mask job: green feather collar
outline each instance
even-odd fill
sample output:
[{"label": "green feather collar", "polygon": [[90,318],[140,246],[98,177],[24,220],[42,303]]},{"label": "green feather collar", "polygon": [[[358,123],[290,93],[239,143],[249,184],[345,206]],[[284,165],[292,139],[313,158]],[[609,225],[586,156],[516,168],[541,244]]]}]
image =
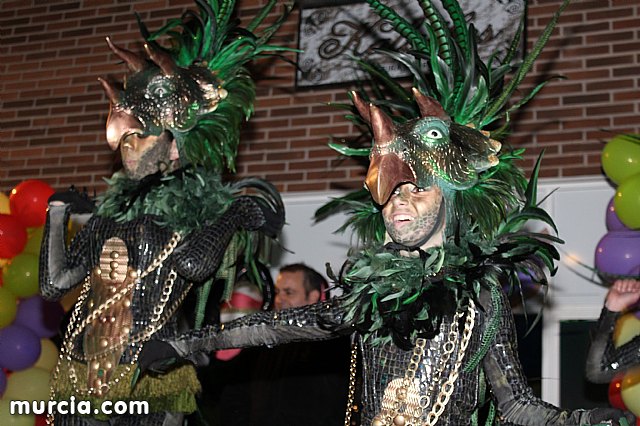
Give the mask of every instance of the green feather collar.
[{"label": "green feather collar", "polygon": [[116,172],[111,179],[106,179],[109,189],[98,200],[99,204],[97,215],[110,218],[118,222],[125,222],[144,215],[158,215],[158,224],[182,233],[187,233],[219,218],[233,200],[233,192],[228,185],[223,184],[218,173],[201,169],[188,168],[167,175],[147,177],[153,182],[128,179],[123,172]]}]

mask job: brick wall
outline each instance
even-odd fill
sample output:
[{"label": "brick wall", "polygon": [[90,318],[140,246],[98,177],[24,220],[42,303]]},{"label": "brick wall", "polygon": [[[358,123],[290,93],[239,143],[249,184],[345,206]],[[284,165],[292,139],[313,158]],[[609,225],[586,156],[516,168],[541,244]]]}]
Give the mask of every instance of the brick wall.
[{"label": "brick wall", "polygon": [[[100,190],[104,188],[102,178],[113,173],[116,156],[105,144],[104,129],[108,103],[95,77],[110,75],[120,79],[125,70],[107,48],[103,37],[110,35],[118,44],[133,50],[140,49],[140,39],[132,11],[138,11],[150,28],[157,28],[168,18],[178,16],[185,7],[192,7],[193,2],[186,0],[1,0],[0,5],[0,76],[1,105],[0,110],[0,190],[6,191],[24,179],[39,178],[59,189],[74,184]],[[635,0],[574,0],[563,16],[543,56],[523,87],[532,86],[542,75],[561,74],[567,77],[548,86],[533,103],[514,118],[516,122],[511,144],[528,148],[525,167],[530,167],[539,150],[546,150],[543,176],[558,177],[600,174],[600,151],[610,132],[640,132],[638,76],[640,72],[640,7]],[[272,181],[284,192],[321,190],[361,186],[363,168],[350,160],[341,159],[325,146],[329,135],[343,137],[354,133],[339,111],[326,106],[326,102],[344,100],[348,86],[314,89],[295,89],[293,68],[283,62],[258,64],[259,88],[255,115],[245,128],[238,166],[238,174],[264,177]],[[528,42],[532,44],[558,5],[560,0],[531,0],[528,9]],[[297,45],[298,12],[294,12],[279,34],[276,42],[293,47]],[[263,2],[259,0],[240,0],[241,16],[252,16]]]}]

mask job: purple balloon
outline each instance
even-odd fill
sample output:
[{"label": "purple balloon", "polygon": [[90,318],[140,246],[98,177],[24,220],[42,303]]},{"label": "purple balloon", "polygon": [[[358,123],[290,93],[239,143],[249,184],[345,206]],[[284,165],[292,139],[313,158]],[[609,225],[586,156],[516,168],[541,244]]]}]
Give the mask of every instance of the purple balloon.
[{"label": "purple balloon", "polygon": [[615,211],[614,201],[615,195],[610,199],[607,207],[606,216],[606,226],[608,231],[630,231],[631,229],[624,225],[618,217]]},{"label": "purple balloon", "polygon": [[1,369],[0,370],[0,398],[6,389],[7,379],[5,372]]},{"label": "purple balloon", "polygon": [[607,233],[603,236],[597,245],[595,253],[595,267],[600,271],[605,273],[621,275],[630,275],[637,271],[640,266],[640,231],[615,231]]},{"label": "purple balloon", "polygon": [[42,338],[47,338],[52,337],[58,334],[59,326],[64,314],[64,310],[59,302],[52,302],[44,300],[39,294],[25,299],[20,300],[14,322],[14,324],[21,325],[30,329]]},{"label": "purple balloon", "polygon": [[13,324],[0,329],[0,366],[13,371],[23,370],[32,366],[39,358],[41,351],[41,346],[40,339],[33,331],[23,326]]}]

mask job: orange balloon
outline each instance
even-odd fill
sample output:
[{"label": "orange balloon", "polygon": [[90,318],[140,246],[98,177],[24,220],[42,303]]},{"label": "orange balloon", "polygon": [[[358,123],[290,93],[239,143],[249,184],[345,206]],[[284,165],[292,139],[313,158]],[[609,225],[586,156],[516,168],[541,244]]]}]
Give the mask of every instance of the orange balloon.
[{"label": "orange balloon", "polygon": [[621,395],[624,403],[628,410],[638,417],[640,417],[640,367],[629,370],[623,377],[621,384]]}]

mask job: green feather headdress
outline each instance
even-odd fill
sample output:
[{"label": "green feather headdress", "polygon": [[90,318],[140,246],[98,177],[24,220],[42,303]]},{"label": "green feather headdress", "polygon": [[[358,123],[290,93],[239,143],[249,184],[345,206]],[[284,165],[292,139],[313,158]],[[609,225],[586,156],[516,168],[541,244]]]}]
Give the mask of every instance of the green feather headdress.
[{"label": "green feather headdress", "polygon": [[[214,109],[199,116],[196,125],[187,132],[174,134],[179,146],[189,162],[220,171],[225,167],[234,172],[239,139],[241,122],[252,115],[255,96],[255,83],[246,68],[248,63],[261,57],[272,55],[279,51],[291,51],[287,48],[268,44],[272,36],[285,20],[292,7],[292,3],[284,3],[284,12],[271,24],[263,25],[267,17],[275,8],[278,0],[270,0],[245,28],[240,27],[238,20],[233,16],[236,0],[195,0],[199,13],[187,10],[181,18],[168,21],[160,30],[150,33],[142,21],[138,19],[141,32],[147,41],[154,43],[156,47],[169,53],[177,65],[183,68],[201,67],[209,70],[217,85],[226,92],[226,96],[219,101]],[[170,47],[165,48],[155,42],[164,37],[169,37]]]},{"label": "green feather headdress", "polygon": [[112,104],[113,123],[108,120],[108,141],[113,150],[130,134],[159,136],[164,131],[170,132],[176,143],[182,165],[193,164],[221,173],[226,169],[234,172],[242,121],[249,118],[252,113],[255,96],[255,84],[246,67],[249,62],[265,56],[280,56],[278,52],[293,50],[288,48],[269,44],[270,39],[286,18],[291,8],[291,3],[285,3],[283,12],[271,24],[264,23],[278,1],[271,0],[244,29],[233,16],[236,0],[195,0],[198,11],[186,10],[179,19],[171,19],[159,30],[150,32],[138,15],[138,23],[145,42],[146,57],[118,47],[108,38],[108,43],[113,52],[127,63],[131,72],[126,78],[122,89],[104,80],[100,80]]},{"label": "green feather headdress", "polygon": [[[374,105],[398,125],[414,121],[421,116],[420,106],[413,90],[436,100],[452,122],[482,131],[492,139],[502,141],[509,127],[511,114],[530,100],[547,84],[548,80],[539,84],[515,104],[510,105],[509,100],[527,74],[549,38],[561,13],[570,1],[564,0],[531,50],[521,62],[515,62],[514,57],[520,44],[524,27],[524,18],[509,47],[500,60],[497,52],[485,61],[478,55],[476,29],[467,23],[457,0],[443,0],[442,4],[449,18],[445,18],[434,6],[431,0],[420,0],[419,4],[424,16],[423,25],[415,27],[396,11],[377,0],[367,0],[372,9],[382,18],[386,19],[411,47],[409,52],[380,51],[404,66],[410,73],[413,88],[406,88],[377,64],[366,59],[357,59],[357,64],[369,77],[371,96],[361,89],[362,102]],[[522,171],[514,163],[522,158],[523,150],[510,149],[503,144],[496,165],[479,172],[475,183],[469,188],[452,192],[450,200],[458,225],[466,229],[474,228],[485,236],[491,236],[510,211],[523,205],[527,181]],[[352,228],[361,241],[380,241],[384,236],[383,222],[379,219],[380,209],[371,199],[367,190],[363,189],[328,203],[316,212],[316,219],[320,220],[335,211],[345,209],[354,214],[340,231]],[[350,112],[345,117],[359,126],[365,132],[370,132],[368,121],[354,104],[334,104]],[[355,147],[333,142],[329,145],[344,156],[370,156],[371,147]],[[450,235],[456,230],[450,227]]]}]

